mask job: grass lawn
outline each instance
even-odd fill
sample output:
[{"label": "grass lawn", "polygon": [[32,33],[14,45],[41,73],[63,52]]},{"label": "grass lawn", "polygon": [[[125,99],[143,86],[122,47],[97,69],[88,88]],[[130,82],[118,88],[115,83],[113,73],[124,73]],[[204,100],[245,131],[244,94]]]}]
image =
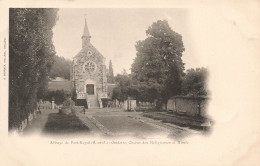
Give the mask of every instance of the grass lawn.
[{"label": "grass lawn", "polygon": [[143,113],[143,116],[157,120],[160,120],[165,123],[170,123],[184,127],[189,127],[189,128],[202,130],[204,128],[201,125],[204,123],[206,119],[200,118],[197,119],[189,117],[184,117],[171,115],[161,114],[157,112],[146,112],[148,113]]},{"label": "grass lawn", "polygon": [[69,81],[55,81],[51,82],[48,82],[48,91],[52,91],[61,90],[63,89],[64,91],[71,92],[71,82]]},{"label": "grass lawn", "polygon": [[138,121],[135,120],[126,116],[111,116],[107,115],[109,116],[92,116],[97,120],[109,130],[114,133],[132,133],[137,135],[150,134],[160,132],[160,130],[149,125],[145,123]]},{"label": "grass lawn", "polygon": [[50,115],[49,113],[48,119],[43,130],[45,133],[54,134],[68,134],[81,133],[88,132],[89,130],[89,128],[82,123],[74,114],[69,114],[51,113]]}]

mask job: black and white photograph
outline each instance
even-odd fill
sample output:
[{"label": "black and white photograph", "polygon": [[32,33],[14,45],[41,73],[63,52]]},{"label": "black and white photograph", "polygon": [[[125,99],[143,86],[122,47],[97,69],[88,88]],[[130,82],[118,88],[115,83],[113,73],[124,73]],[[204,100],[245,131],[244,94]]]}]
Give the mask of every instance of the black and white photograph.
[{"label": "black and white photograph", "polygon": [[226,0],[194,1],[183,0],[161,1],[113,1],[47,0],[0,0],[0,109],[0,165],[15,166],[69,166],[73,165],[82,166],[90,165],[97,166],[199,166],[259,166],[260,162],[260,114],[259,110],[260,88],[260,22],[260,4],[257,0],[239,1]]},{"label": "black and white photograph", "polygon": [[42,8],[10,8],[9,13],[10,56],[9,67],[9,132],[16,131],[23,136],[37,132],[46,135],[84,135],[96,134],[103,136],[147,138],[165,137],[175,139],[183,138],[192,134],[208,134],[214,124],[212,119],[207,115],[207,107],[210,97],[210,93],[207,87],[207,80],[209,72],[206,64],[199,63],[198,57],[192,52],[192,46],[189,40],[188,16],[190,12],[186,9],[64,9]]}]

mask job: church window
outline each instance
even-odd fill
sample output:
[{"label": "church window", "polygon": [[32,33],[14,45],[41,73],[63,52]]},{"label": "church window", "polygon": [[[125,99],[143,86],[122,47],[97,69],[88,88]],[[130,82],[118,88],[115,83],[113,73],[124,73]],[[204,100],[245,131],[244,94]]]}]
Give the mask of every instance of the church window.
[{"label": "church window", "polygon": [[84,67],[86,71],[91,73],[95,71],[96,69],[96,64],[94,62],[90,61],[91,62],[86,62]]}]

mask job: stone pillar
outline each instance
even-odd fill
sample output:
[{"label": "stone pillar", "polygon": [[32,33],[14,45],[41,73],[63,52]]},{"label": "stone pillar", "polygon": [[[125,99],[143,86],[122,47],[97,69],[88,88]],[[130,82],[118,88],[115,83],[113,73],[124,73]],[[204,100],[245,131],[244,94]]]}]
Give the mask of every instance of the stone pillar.
[{"label": "stone pillar", "polygon": [[55,101],[53,96],[52,98],[52,109],[56,108],[55,107]]}]

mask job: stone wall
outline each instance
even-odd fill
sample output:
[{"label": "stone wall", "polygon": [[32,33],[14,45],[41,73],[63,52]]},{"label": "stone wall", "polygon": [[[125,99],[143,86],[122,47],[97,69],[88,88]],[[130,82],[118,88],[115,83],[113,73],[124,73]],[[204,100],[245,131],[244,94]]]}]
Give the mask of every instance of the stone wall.
[{"label": "stone wall", "polygon": [[[107,94],[107,82],[106,73],[105,58],[95,49],[93,45],[89,43],[86,47],[82,48],[82,49],[79,54],[74,57],[73,62],[73,67],[71,71],[71,75],[72,75],[71,79],[74,83],[75,80],[76,93],[86,93],[86,89],[85,86],[86,80],[90,80],[95,86],[94,88],[95,90],[95,94],[99,93],[100,94]],[[86,62],[93,62],[95,65],[95,71],[93,72],[89,72],[84,69]],[[91,52],[91,54],[88,53]]]},{"label": "stone wall", "polygon": [[209,98],[205,97],[173,97],[169,99],[167,105],[167,110],[172,111],[179,113],[184,114],[188,116],[197,116],[199,113],[199,109],[200,111],[200,115],[205,117],[207,112],[207,106]]},{"label": "stone wall", "polygon": [[37,110],[33,111],[35,112],[29,114],[27,118],[24,119],[18,127],[18,128],[13,129],[12,133],[13,132],[15,132],[22,133],[25,128],[29,125],[31,125],[31,121],[36,118],[36,114]]},{"label": "stone wall", "polygon": [[95,82],[96,90],[96,92],[102,92],[103,86],[103,78],[102,80],[103,72],[103,66],[97,64],[97,68],[95,72],[90,74],[83,70],[83,64],[77,64],[79,65],[75,65],[75,81],[76,91],[77,93],[81,92],[82,93],[86,93],[85,90],[85,82],[87,79],[92,80]]}]

